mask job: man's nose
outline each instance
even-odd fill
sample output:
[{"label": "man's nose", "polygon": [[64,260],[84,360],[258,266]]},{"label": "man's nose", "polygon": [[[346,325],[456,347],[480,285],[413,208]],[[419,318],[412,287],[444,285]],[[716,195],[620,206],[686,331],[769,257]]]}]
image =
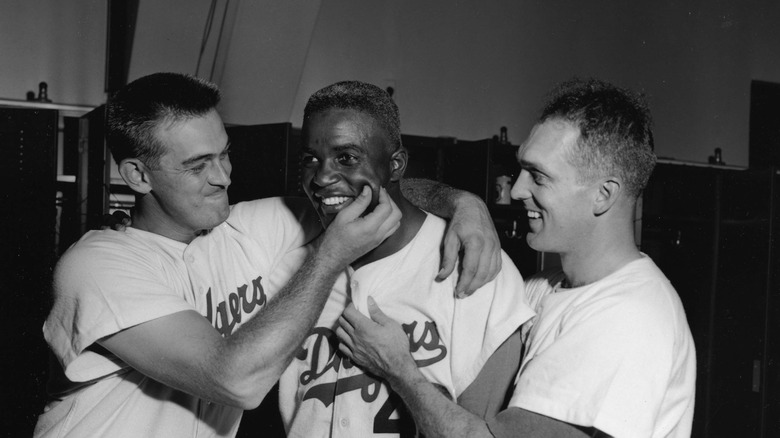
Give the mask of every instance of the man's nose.
[{"label": "man's nose", "polygon": [[338,174],[336,170],[330,162],[326,160],[327,161],[322,162],[320,166],[318,166],[314,174],[313,181],[316,185],[323,187],[331,184],[335,182],[338,178]]},{"label": "man's nose", "polygon": [[210,177],[210,181],[212,185],[220,186],[227,188],[231,183],[230,175],[232,170],[232,165],[228,157],[223,160],[217,159],[212,167],[212,171]]},{"label": "man's nose", "polygon": [[518,200],[526,199],[530,197],[530,193],[528,189],[530,181],[530,174],[526,171],[521,171],[510,192],[511,199]]}]

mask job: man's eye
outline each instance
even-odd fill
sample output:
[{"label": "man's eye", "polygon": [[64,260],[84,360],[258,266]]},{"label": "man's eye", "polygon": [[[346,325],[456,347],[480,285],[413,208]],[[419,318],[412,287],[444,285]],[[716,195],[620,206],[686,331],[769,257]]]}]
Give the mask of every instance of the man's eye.
[{"label": "man's eye", "polygon": [[301,164],[305,166],[313,164],[317,162],[318,160],[312,155],[303,155],[301,158]]},{"label": "man's eye", "polygon": [[337,162],[342,165],[352,165],[356,163],[357,163],[358,159],[359,158],[354,155],[350,154],[342,154],[337,157]]},{"label": "man's eye", "polygon": [[194,167],[190,168],[190,171],[194,173],[200,173],[205,170],[206,166],[206,163],[202,163]]}]

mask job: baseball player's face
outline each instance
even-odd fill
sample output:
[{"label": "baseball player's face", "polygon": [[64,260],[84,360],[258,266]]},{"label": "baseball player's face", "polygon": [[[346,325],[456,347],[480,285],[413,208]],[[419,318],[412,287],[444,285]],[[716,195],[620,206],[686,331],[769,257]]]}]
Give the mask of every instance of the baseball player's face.
[{"label": "baseball player's face", "polygon": [[530,229],[526,238],[530,247],[536,250],[565,254],[578,247],[580,243],[591,235],[592,214],[593,186],[580,181],[578,169],[568,159],[570,148],[574,147],[579,137],[579,129],[568,122],[556,119],[551,119],[535,126],[529,137],[518,150],[518,160],[521,166],[521,171],[511,191],[512,198],[522,201],[526,210]]},{"label": "baseball player's face", "polygon": [[304,190],[317,211],[323,223],[327,227],[338,212],[354,201],[366,184],[371,188],[373,196],[370,210],[377,204],[379,188],[387,184],[392,174],[392,156],[387,136],[379,124],[370,116],[362,112],[350,109],[330,109],[314,115],[311,119],[304,122],[304,140],[302,160],[302,182]]},{"label": "baseball player's face", "polygon": [[158,164],[150,168],[148,174],[151,191],[147,196],[151,196],[157,211],[155,216],[162,227],[176,235],[193,235],[203,230],[211,229],[226,220],[230,212],[227,191],[230,181],[231,165],[228,155],[229,141],[220,117],[215,110],[203,116],[192,118],[170,124],[161,124],[155,132],[157,138],[166,150]]}]

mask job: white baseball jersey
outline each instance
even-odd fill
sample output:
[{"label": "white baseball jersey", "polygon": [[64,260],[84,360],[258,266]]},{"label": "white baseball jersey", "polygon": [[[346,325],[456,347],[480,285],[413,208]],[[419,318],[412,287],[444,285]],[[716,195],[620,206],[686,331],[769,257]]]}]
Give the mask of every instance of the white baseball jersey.
[{"label": "white baseball jersey", "polygon": [[231,437],[235,435],[242,413],[240,409],[207,402],[164,385],[143,375],[97,344],[96,340],[144,322],[185,310],[197,310],[223,335],[229,335],[264,307],[298,267],[305,237],[298,221],[278,198],[238,204],[234,206],[227,221],[188,245],[159,235],[131,228],[125,232],[109,231],[90,231],[63,256],[55,273],[54,306],[44,325],[44,335],[72,386],[47,405],[36,426],[35,436],[178,437]]},{"label": "white baseball jersey", "polygon": [[502,270],[498,277],[466,299],[454,299],[457,274],[441,282],[435,281],[440,261],[440,246],[446,225],[442,219],[429,215],[413,240],[396,253],[355,270],[350,269],[339,278],[315,327],[280,380],[280,410],[289,437],[365,437],[375,435],[385,437],[406,435],[415,431],[411,416],[403,413],[403,403],[385,384],[366,374],[347,360],[338,350],[335,332],[338,318],[350,302],[367,315],[367,299],[370,295],[388,316],[401,323],[409,337],[412,354],[424,376],[451,399],[456,399],[475,378],[488,358],[520,325],[534,315],[526,304],[521,276],[508,257],[503,253]]}]

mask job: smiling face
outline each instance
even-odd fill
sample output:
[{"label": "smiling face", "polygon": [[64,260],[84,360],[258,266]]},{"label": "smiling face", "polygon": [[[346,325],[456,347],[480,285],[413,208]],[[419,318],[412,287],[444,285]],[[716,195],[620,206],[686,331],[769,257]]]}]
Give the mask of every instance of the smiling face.
[{"label": "smiling face", "polygon": [[385,132],[373,118],[365,113],[350,109],[333,108],[316,113],[303,123],[304,143],[302,162],[302,181],[304,190],[317,211],[323,223],[327,227],[338,212],[354,201],[366,184],[372,190],[372,203],[370,209],[374,207],[378,201],[379,188],[387,185],[393,175],[393,155],[390,151],[390,143]]},{"label": "smiling face", "polygon": [[578,170],[567,160],[567,153],[575,144],[579,136],[579,130],[570,123],[557,119],[549,119],[534,127],[529,137],[518,151],[518,160],[521,166],[521,171],[511,191],[511,195],[513,199],[522,201],[527,212],[530,230],[527,236],[528,245],[535,250],[563,254],[571,252],[590,236],[592,230],[594,185],[580,182]]},{"label": "smiling face", "polygon": [[163,122],[156,129],[155,136],[166,150],[156,165],[147,169],[149,177],[150,214],[144,218],[153,221],[151,227],[159,233],[174,239],[187,242],[201,231],[213,228],[227,219],[230,210],[227,193],[232,168],[228,155],[229,142],[220,117],[214,109],[205,115],[171,123]]}]

